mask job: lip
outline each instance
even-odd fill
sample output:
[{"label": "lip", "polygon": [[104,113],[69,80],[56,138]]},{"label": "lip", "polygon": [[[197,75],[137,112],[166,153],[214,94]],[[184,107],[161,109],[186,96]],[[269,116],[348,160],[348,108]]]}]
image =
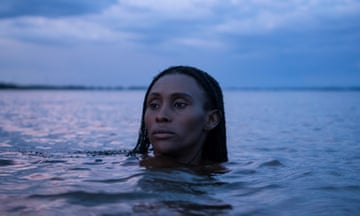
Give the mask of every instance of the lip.
[{"label": "lip", "polygon": [[171,138],[175,136],[175,132],[171,131],[172,130],[163,129],[159,129],[157,130],[153,130],[151,134],[153,138],[158,139],[167,139]]}]

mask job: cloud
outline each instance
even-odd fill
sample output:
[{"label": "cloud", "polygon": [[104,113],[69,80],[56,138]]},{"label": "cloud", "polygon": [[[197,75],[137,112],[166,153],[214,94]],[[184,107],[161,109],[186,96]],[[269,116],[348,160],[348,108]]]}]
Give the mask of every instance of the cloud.
[{"label": "cloud", "polygon": [[200,38],[193,37],[189,38],[176,38],[170,42],[172,43],[170,44],[177,44],[180,46],[195,47],[209,49],[207,48],[216,49],[222,48],[225,46],[222,42],[214,40],[207,40],[203,38]]},{"label": "cloud", "polygon": [[334,0],[325,2],[320,0],[308,1],[299,1],[299,0],[283,1],[237,0],[239,1],[234,0],[230,2],[234,8],[229,14],[225,15],[220,23],[216,25],[215,29],[218,33],[246,35],[267,33],[284,29],[291,29],[299,31],[311,28],[321,28],[323,23],[331,19],[340,19],[344,17],[354,16],[358,16],[360,12],[360,2],[355,0],[343,1]]},{"label": "cloud", "polygon": [[92,13],[100,12],[107,7],[117,2],[116,0],[100,0],[102,1],[94,0],[44,0],[33,0],[29,1],[19,0],[2,0],[0,7],[0,18],[10,18],[28,16],[34,16],[53,17],[51,18],[59,17],[81,15]]},{"label": "cloud", "polygon": [[61,43],[85,41],[132,43],[148,46],[152,44],[186,44],[186,46],[216,48],[226,45],[225,38],[229,35],[245,35],[264,34],[289,29],[297,30],[323,27],[322,21],[333,17],[340,18],[360,13],[360,2],[353,0],[342,1],[338,0],[329,1],[325,3],[319,0],[303,1],[298,0],[282,1],[240,0],[181,0],[177,1],[155,0],[124,0],[120,1],[110,0],[103,1],[93,0],[55,0],[51,1],[37,0],[32,1],[4,0],[0,7],[0,18],[8,18],[0,21],[1,36],[30,42]]},{"label": "cloud", "polygon": [[164,19],[174,18],[183,19],[202,17],[210,15],[210,9],[219,4],[219,1],[215,0],[184,0],[180,1],[154,0],[149,0],[145,1],[141,0],[125,0],[119,2],[119,6],[147,13],[150,13],[159,18]]},{"label": "cloud", "polygon": [[70,43],[80,43],[88,41],[97,42],[112,42],[118,40],[125,40],[136,37],[134,33],[114,31],[106,25],[100,22],[101,12],[118,1],[116,0],[104,0],[100,1],[94,0],[54,0],[50,1],[38,0],[29,1],[13,0],[4,0],[0,5],[0,32],[0,37],[27,43],[36,43],[65,45]]},{"label": "cloud", "polygon": [[131,38],[136,38],[136,34],[125,32],[119,32],[113,31],[105,26],[99,25],[97,22],[85,21],[75,18],[53,19],[45,17],[30,17],[28,18],[19,18],[8,20],[0,21],[0,29],[5,29],[7,30],[0,33],[0,37],[9,38],[13,40],[19,40],[24,42],[37,43],[46,43],[63,45],[77,43],[83,43],[88,41],[95,42],[111,42],[121,40],[127,40]]},{"label": "cloud", "polygon": [[[242,75],[249,71],[262,77],[266,71],[305,70],[312,67],[319,71],[342,70],[343,65],[348,65],[347,71],[358,71],[360,28],[360,2],[356,0],[291,0],[285,1],[245,0],[77,0],[3,0],[0,6],[0,72],[10,71],[7,76],[28,79],[24,71],[38,71],[38,77],[44,77],[48,70],[56,74],[56,80],[68,81],[61,74],[63,70],[73,74],[79,73],[77,81],[90,79],[88,75],[80,75],[81,71],[85,71],[98,78],[92,82],[100,82],[103,73],[114,78],[118,67],[126,71],[137,71],[136,76],[141,77],[142,71],[157,71],[170,64],[193,64],[205,69],[220,71],[242,71]],[[350,56],[338,63],[333,59],[339,59],[339,55]],[[102,83],[110,83],[118,81],[111,79]],[[236,82],[228,77],[229,82]],[[248,78],[249,83],[255,79]]]}]

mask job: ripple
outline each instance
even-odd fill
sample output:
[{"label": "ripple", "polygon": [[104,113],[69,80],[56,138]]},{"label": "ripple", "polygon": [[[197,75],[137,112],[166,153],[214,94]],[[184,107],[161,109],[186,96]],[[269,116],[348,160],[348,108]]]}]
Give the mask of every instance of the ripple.
[{"label": "ripple", "polygon": [[138,174],[131,175],[127,177],[121,178],[111,179],[95,180],[87,180],[84,182],[90,182],[107,183],[111,183],[109,184],[114,183],[125,182],[130,181],[128,180],[144,175],[141,173],[136,173]]},{"label": "ripple", "polygon": [[250,169],[239,169],[241,170],[237,170],[236,173],[238,174],[251,175],[256,173],[256,170]]},{"label": "ripple", "polygon": [[79,167],[75,167],[73,168],[69,168],[69,170],[76,171],[89,171],[92,169],[88,168]]},{"label": "ripple", "polygon": [[231,210],[233,209],[232,205],[218,201],[218,203],[207,204],[199,203],[188,201],[166,201],[168,202],[164,202],[164,204],[182,214],[187,215],[203,215],[220,214],[219,210],[220,211],[225,210]]},{"label": "ripple", "polygon": [[283,166],[283,165],[280,161],[275,159],[276,160],[272,160],[265,162],[262,163],[258,166],[261,167],[272,167]]},{"label": "ripple", "polygon": [[32,174],[25,176],[21,177],[24,179],[31,180],[31,181],[38,180],[46,180],[51,178],[52,176],[51,174],[41,173],[32,173]]},{"label": "ripple", "polygon": [[117,202],[121,200],[127,201],[132,200],[148,198],[154,198],[154,195],[149,193],[139,192],[133,192],[113,193],[97,192],[77,191],[70,191],[70,192],[54,194],[34,194],[27,197],[30,199],[38,199],[51,200],[64,199],[69,203],[82,205],[89,206],[93,206],[100,205],[104,203],[112,203]]},{"label": "ripple", "polygon": [[15,165],[15,162],[13,160],[1,159],[0,160],[0,166],[8,166]]},{"label": "ripple", "polygon": [[313,188],[316,189],[330,191],[345,191],[343,190],[348,191],[360,191],[360,185],[346,185],[344,186],[325,186],[317,188]]},{"label": "ripple", "polygon": [[74,154],[84,154],[94,156],[99,156],[116,155],[122,155],[130,153],[128,152],[130,151],[125,149],[122,149],[118,150],[112,150],[96,151],[75,151]]},{"label": "ripple", "polygon": [[65,163],[68,161],[64,160],[46,160],[41,162],[46,163],[51,163],[49,164],[56,163]]}]

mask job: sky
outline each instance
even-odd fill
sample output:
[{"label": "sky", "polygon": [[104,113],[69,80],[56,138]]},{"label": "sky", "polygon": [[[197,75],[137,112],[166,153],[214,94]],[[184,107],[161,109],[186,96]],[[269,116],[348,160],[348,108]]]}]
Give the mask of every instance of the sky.
[{"label": "sky", "polygon": [[77,85],[100,86],[147,86],[157,73],[173,65],[188,65],[197,67],[211,74],[225,87],[297,87],[360,86],[360,0],[186,0],[30,0],[1,0],[0,9],[0,81],[22,84]]}]

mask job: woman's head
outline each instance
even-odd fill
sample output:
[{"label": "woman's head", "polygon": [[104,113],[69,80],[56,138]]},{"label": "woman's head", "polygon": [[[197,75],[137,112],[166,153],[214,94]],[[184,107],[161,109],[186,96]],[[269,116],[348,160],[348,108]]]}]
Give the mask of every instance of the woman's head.
[{"label": "woman's head", "polygon": [[161,155],[170,156],[182,163],[196,163],[200,161],[223,162],[227,160],[225,117],[222,92],[220,87],[216,80],[206,73],[194,67],[182,66],[178,66],[168,68],[156,76],[147,90],[144,101],[140,132],[137,145],[133,151],[136,153],[147,153],[150,143],[154,150],[155,155]]}]

